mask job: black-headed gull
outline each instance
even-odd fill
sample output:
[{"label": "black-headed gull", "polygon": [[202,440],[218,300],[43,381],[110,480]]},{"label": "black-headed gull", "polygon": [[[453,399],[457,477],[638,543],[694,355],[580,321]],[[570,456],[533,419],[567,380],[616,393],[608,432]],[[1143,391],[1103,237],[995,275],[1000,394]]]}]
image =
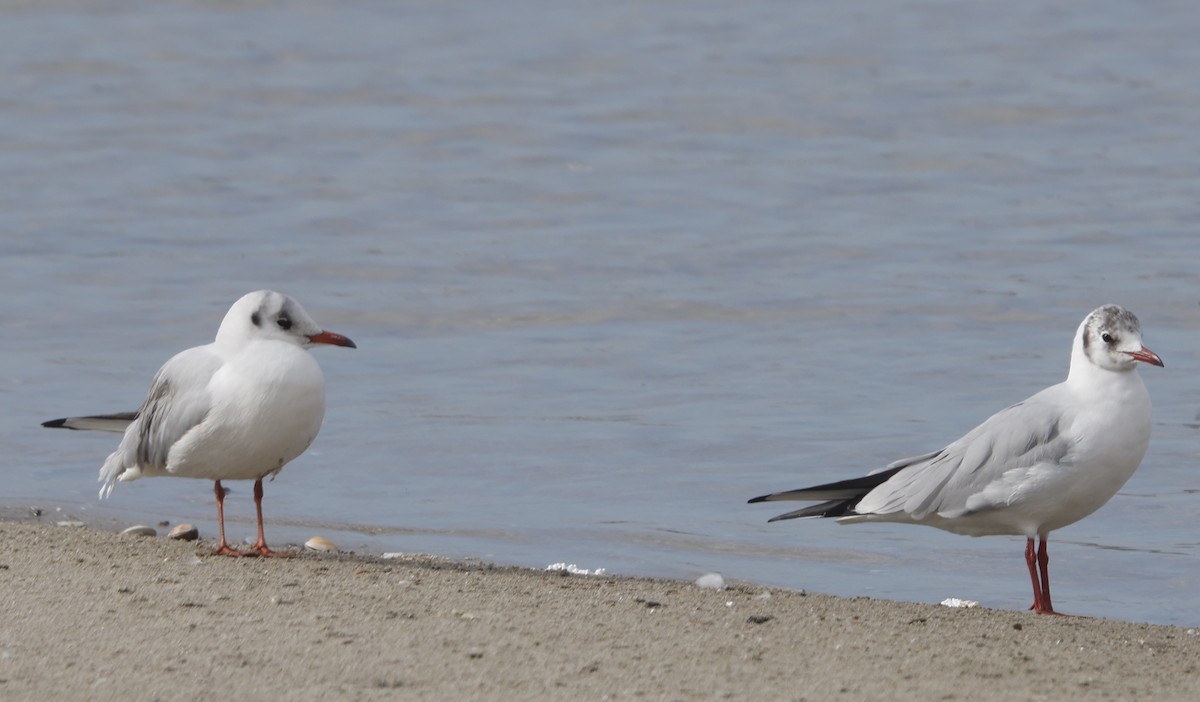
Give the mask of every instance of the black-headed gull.
[{"label": "black-headed gull", "polygon": [[997,413],[953,443],[940,450],[895,462],[865,477],[756,497],[749,501],[812,500],[822,503],[774,517],[771,521],[798,518],[835,517],[842,524],[874,521],[922,524],[965,535],[1022,535],[1028,537],[1025,555],[1034,591],[1033,611],[1055,615],[1050,596],[1047,545],[1048,533],[1084,518],[1106,503],[1130,479],[1146,452],[1151,432],[1151,401],[1136,368],[1139,361],[1163,367],[1162,359],[1143,345],[1140,323],[1132,313],[1114,304],[1091,311],[1076,331],[1067,379]]},{"label": "black-headed gull", "polygon": [[[220,537],[216,555],[276,555],[264,542],[262,508],[262,479],[275,474],[309,447],[320,430],[325,408],[324,381],[320,367],[307,349],[317,343],[356,348],[348,337],[321,329],[295,300],[278,292],[263,290],[247,294],[233,304],[220,325],[214,342],[182,351],[166,362],[155,376],[145,401],[137,412],[51,420],[42,426],[123,431],[125,436],[100,470],[101,499],[110,495],[116,483],[154,476],[173,476],[214,480]],[[248,552],[236,551],[228,546],[224,533],[222,480],[254,480],[258,540]]]}]

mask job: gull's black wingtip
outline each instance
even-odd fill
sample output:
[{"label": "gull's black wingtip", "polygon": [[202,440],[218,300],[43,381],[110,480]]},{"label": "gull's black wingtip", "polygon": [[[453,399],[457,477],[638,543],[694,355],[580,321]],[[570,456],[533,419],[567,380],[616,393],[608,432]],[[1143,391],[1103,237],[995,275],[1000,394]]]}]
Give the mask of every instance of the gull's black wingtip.
[{"label": "gull's black wingtip", "polygon": [[48,428],[63,428],[72,429],[74,428],[65,426],[68,418],[59,418],[43,422],[41,426]]},{"label": "gull's black wingtip", "polygon": [[771,495],[762,495],[750,499],[747,503],[748,504],[758,503],[763,502],[768,500]]},{"label": "gull's black wingtip", "polygon": [[837,518],[855,515],[853,507],[858,501],[859,497],[848,499],[837,499],[827,501],[778,515],[768,520],[768,523],[778,521],[796,519],[827,518]]}]

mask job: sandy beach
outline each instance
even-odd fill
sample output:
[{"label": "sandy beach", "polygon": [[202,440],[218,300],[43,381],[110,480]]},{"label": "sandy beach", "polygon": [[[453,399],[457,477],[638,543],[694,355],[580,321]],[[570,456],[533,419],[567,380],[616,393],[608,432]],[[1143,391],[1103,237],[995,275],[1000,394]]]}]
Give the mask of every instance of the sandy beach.
[{"label": "sandy beach", "polygon": [[700,699],[821,700],[825,699],[1046,700],[1081,699],[1200,700],[1200,637],[1195,630],[1126,622],[834,597],[734,583],[724,590],[703,589],[691,583],[612,576],[584,576],[447,561],[427,556],[392,558],[296,551],[292,559],[210,557],[212,543],[130,537],[93,529],[9,521],[0,523],[5,548],[0,553],[0,698],[7,700],[59,699],[204,700],[233,693],[242,699],[337,700],[408,699],[506,699],[673,700]]}]

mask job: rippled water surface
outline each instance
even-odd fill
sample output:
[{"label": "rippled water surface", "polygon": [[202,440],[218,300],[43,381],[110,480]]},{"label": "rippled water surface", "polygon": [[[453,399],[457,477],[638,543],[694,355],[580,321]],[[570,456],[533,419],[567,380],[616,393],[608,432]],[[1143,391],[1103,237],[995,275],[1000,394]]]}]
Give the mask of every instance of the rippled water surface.
[{"label": "rippled water surface", "polygon": [[[296,296],[322,325],[354,338],[359,349],[318,349],[329,387],[326,423],[314,447],[267,486],[268,538],[295,542],[321,532],[345,548],[425,552],[535,566],[561,561],[614,572],[692,578],[702,573],[823,592],[936,602],[953,595],[1016,610],[1031,600],[1018,537],[966,538],[918,527],[766,522],[776,507],[744,503],[757,494],[851,476],[947,443],[996,410],[1064,377],[1074,328],[1091,308],[1114,301],[1133,309],[1167,367],[1142,369],[1156,406],[1155,435],[1142,468],[1098,514],[1054,535],[1055,602],[1066,612],[1196,626],[1200,609],[1200,480],[1196,476],[1200,359],[1198,244],[1200,11],[1190,4],[1008,2],[724,3],[380,2],[140,3],[11,2],[0,8],[0,344],[0,435],[5,481],[0,503],[16,514],[30,505],[104,524],[186,520],[215,531],[211,486],[203,481],[147,480],[121,485],[110,501],[97,501],[95,475],[116,436],[41,430],[44,418],[136,408],[155,369],[177,350],[210,340],[227,306],[244,292],[268,286]],[[253,533],[249,484],[237,483],[227,507],[237,538]]]}]

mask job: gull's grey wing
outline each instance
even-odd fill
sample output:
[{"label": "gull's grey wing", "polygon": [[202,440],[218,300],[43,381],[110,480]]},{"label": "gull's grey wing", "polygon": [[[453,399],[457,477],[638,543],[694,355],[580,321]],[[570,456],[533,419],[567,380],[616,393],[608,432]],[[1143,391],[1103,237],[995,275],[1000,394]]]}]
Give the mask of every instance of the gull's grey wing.
[{"label": "gull's grey wing", "polygon": [[820,503],[774,517],[770,521],[799,518],[834,517],[856,522],[868,515],[895,515],[918,521],[932,514],[953,517],[1004,505],[1019,477],[1038,465],[1068,460],[1073,440],[1063,435],[1062,404],[1056,401],[1057,385],[997,413],[958,440],[937,451],[895,461],[884,468],[861,477],[753,498],[750,502],[793,500],[812,500]]},{"label": "gull's grey wing", "polygon": [[221,360],[207,345],[186,350],[171,358],[155,375],[150,390],[135,419],[127,428],[121,443],[101,468],[100,480],[105,484],[100,493],[102,497],[110,493],[115,481],[121,479],[126,470],[133,472],[127,479],[140,475],[143,471],[160,472],[166,469],[171,448],[185,435],[204,420],[212,407],[208,386],[213,374],[223,365]]},{"label": "gull's grey wing", "polygon": [[1054,387],[1000,411],[956,441],[922,461],[908,464],[874,489],[854,506],[854,513],[861,515],[882,515],[903,513],[916,521],[933,514],[951,518],[1004,505],[1011,494],[1003,485],[1017,482],[1014,478],[1039,465],[1066,461],[1073,446],[1071,438],[1063,434],[1064,420],[1062,404],[1054,401]]},{"label": "gull's grey wing", "polygon": [[772,501],[821,501],[821,503],[773,517],[768,522],[797,518],[840,517],[854,514],[854,507],[862,498],[901,470],[911,465],[919,463],[936,456],[940,450],[917,456],[899,460],[865,476],[810,487],[764,495],[750,499],[749,503]]}]

